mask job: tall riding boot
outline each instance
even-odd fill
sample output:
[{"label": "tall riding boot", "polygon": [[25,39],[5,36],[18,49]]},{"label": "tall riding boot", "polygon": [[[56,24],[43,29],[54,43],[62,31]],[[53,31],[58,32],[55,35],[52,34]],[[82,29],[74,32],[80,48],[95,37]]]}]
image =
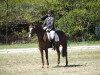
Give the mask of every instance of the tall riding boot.
[{"label": "tall riding boot", "polygon": [[53,50],[54,49],[55,51],[55,45],[54,40],[51,40]]}]

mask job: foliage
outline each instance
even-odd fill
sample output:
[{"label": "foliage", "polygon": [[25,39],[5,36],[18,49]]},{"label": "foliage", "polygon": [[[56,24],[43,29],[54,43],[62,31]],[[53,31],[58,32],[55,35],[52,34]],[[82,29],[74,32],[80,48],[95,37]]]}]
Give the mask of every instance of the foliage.
[{"label": "foliage", "polygon": [[[8,30],[4,27],[10,26],[8,24],[16,21],[16,24],[20,22],[32,22],[40,20],[41,17],[47,13],[47,10],[51,9],[55,11],[55,16],[56,22],[55,20],[55,25],[58,30],[61,30],[65,32],[68,37],[72,40],[74,39],[75,40],[79,37],[80,37],[77,41],[87,40],[91,40],[95,39],[95,29],[94,29],[96,25],[100,25],[100,1],[98,0],[0,0],[0,28],[5,28],[2,30]],[[7,6],[8,4],[8,8]],[[1,35],[1,31],[0,33]]]}]

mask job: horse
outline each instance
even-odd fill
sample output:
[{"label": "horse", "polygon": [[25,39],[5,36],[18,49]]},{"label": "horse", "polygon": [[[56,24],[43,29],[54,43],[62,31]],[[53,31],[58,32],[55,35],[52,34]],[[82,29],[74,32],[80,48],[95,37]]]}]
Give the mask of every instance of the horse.
[{"label": "horse", "polygon": [[[32,33],[35,33],[38,39],[38,44],[41,55],[42,63],[42,68],[44,68],[44,53],[43,53],[45,50],[45,54],[47,65],[47,69],[49,67],[48,54],[48,48],[49,48],[53,47],[51,46],[51,42],[48,40],[47,33],[44,29],[43,31],[42,24],[42,23],[37,22],[35,23],[30,23],[29,30],[29,37],[31,37]],[[59,64],[56,66],[59,66],[60,62],[60,49],[59,51],[60,44],[62,47],[62,52],[61,52],[63,57],[67,58],[66,59],[66,63],[65,66],[69,65],[68,64],[67,51],[67,37],[63,31],[56,31],[56,33],[57,33],[59,37],[59,41],[58,42],[54,42],[55,50],[57,51],[58,61],[57,63]]]}]

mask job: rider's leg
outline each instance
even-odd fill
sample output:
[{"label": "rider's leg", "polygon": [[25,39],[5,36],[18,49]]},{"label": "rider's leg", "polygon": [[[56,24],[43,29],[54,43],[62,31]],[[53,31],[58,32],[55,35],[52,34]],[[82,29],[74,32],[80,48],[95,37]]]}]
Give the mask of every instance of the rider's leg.
[{"label": "rider's leg", "polygon": [[50,33],[51,39],[53,40],[55,35],[55,31],[53,30],[51,30]]},{"label": "rider's leg", "polygon": [[51,31],[50,32],[51,40],[53,49],[56,49],[54,48],[55,44],[54,41],[55,43],[55,31],[53,30]]}]

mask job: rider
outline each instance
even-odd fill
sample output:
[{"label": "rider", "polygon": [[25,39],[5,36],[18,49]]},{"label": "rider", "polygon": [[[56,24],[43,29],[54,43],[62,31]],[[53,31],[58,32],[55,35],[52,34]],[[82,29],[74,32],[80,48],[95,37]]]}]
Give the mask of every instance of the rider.
[{"label": "rider", "polygon": [[[55,30],[54,24],[55,18],[54,20],[53,13],[54,13],[53,10],[49,10],[47,15],[45,16],[46,18],[44,21],[43,25],[42,25],[44,30],[46,30],[48,37],[48,38],[52,43],[54,42]],[[53,45],[54,45],[55,44],[53,44]]]}]

